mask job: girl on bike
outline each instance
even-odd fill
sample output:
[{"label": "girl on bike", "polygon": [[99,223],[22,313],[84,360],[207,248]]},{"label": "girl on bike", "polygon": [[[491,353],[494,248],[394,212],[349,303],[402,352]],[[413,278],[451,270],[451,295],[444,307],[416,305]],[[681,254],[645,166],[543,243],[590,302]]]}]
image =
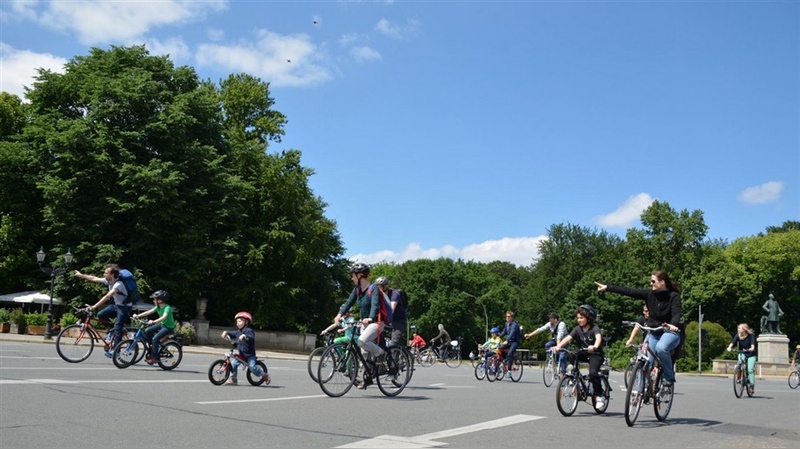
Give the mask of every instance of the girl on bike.
[{"label": "girl on bike", "polygon": [[742,358],[746,358],[746,363],[749,381],[749,393],[751,396],[754,392],[755,375],[754,370],[757,359],[756,339],[754,333],[747,323],[742,323],[737,326],[737,332],[728,346],[726,351],[731,352],[735,344],[739,351],[738,359],[743,362]]},{"label": "girl on bike", "polygon": [[600,410],[605,410],[605,398],[602,394],[603,388],[599,373],[604,360],[601,329],[594,323],[597,317],[597,311],[591,305],[582,305],[575,310],[577,324],[568,335],[552,348],[556,353],[567,346],[574,340],[578,343],[580,349],[587,350],[578,353],[578,359],[571,363],[588,362],[589,366],[589,374],[595,396],[595,409]]},{"label": "girl on bike", "polygon": [[[264,372],[257,363],[255,347],[255,332],[252,326],[252,315],[248,312],[242,311],[235,315],[237,330],[233,331],[223,331],[221,335],[223,339],[229,337],[238,340],[238,344],[237,348],[240,354],[246,357],[250,371],[256,376],[261,376],[267,385],[270,383],[270,376]],[[226,384],[231,385],[238,385],[237,376],[238,372],[238,368],[241,363],[238,359],[232,357],[231,364],[232,373]]]},{"label": "girl on bike", "polygon": [[682,305],[679,285],[671,280],[667,272],[663,270],[657,270],[652,273],[650,279],[651,289],[637,289],[620,286],[603,284],[596,282],[598,292],[612,292],[635,298],[644,300],[649,312],[647,327],[662,327],[663,331],[650,333],[648,344],[655,351],[663,366],[664,387],[670,388],[675,381],[675,375],[671,351],[680,346],[682,325],[681,321]]},{"label": "girl on bike", "polygon": [[148,320],[147,323],[150,326],[145,329],[144,333],[151,343],[152,352],[145,359],[146,363],[151,365],[157,362],[160,349],[160,340],[165,336],[174,332],[175,324],[172,307],[166,303],[169,296],[168,292],[159,289],[150,296],[154,301],[154,307],[147,311],[131,316],[135,318],[151,315],[154,311],[159,317],[155,320]]},{"label": "girl on bike", "polygon": [[500,329],[494,326],[490,331],[492,336],[483,344],[479,346],[479,351],[482,350],[484,351],[484,360],[488,360],[488,358],[495,354],[499,349],[502,342],[501,338],[499,336]]}]

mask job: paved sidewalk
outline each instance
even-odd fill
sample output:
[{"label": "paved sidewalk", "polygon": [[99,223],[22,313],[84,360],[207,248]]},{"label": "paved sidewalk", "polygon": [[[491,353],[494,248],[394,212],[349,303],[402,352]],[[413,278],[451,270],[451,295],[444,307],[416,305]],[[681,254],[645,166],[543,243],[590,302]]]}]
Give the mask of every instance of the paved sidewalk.
[{"label": "paved sidewalk", "polygon": [[[0,333],[0,342],[7,341],[46,344],[55,344],[56,338],[56,334],[50,339],[45,339],[40,335]],[[182,350],[186,353],[195,353],[221,355],[225,353],[229,347],[228,345],[213,346],[195,345],[184,345]],[[285,352],[257,350],[257,357],[270,359],[304,360],[308,360],[308,354],[302,354]]]}]

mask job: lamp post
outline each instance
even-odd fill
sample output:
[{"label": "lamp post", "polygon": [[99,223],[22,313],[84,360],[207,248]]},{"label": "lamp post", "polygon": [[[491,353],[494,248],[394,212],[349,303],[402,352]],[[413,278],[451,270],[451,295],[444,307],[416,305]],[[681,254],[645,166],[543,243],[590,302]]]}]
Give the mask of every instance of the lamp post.
[{"label": "lamp post", "polygon": [[488,316],[485,304],[476,297],[473,295],[462,291],[461,293],[467,296],[472,298],[481,304],[483,308],[485,321],[485,338],[484,342],[488,340]]},{"label": "lamp post", "polygon": [[54,284],[56,276],[65,273],[73,260],[73,256],[70,249],[64,256],[65,267],[57,268],[54,263],[51,267],[45,267],[42,265],[47,254],[43,251],[43,247],[40,247],[40,249],[36,254],[38,264],[42,272],[50,276],[50,289],[48,313],[44,335],[44,339],[52,339],[52,331],[53,317],[52,313]]}]

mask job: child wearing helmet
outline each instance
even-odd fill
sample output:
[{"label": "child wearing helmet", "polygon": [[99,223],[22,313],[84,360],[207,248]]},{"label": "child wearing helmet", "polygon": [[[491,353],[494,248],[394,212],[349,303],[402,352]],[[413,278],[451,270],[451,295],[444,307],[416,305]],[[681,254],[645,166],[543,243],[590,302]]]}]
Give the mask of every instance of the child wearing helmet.
[{"label": "child wearing helmet", "polygon": [[152,365],[158,361],[158,355],[160,351],[160,340],[167,335],[174,332],[175,324],[172,307],[166,303],[169,297],[169,293],[163,290],[158,290],[150,296],[154,302],[154,307],[147,311],[137,314],[132,315],[132,318],[138,318],[152,314],[153,312],[157,313],[158,318],[154,320],[148,320],[146,324],[150,325],[143,331],[151,343],[152,352],[145,359],[146,363]]},{"label": "child wearing helmet", "polygon": [[[223,331],[221,335],[224,338],[230,338],[238,341],[237,348],[240,354],[246,358],[250,371],[256,376],[261,376],[267,386],[271,381],[269,375],[262,370],[257,363],[255,345],[255,332],[252,326],[252,315],[248,312],[243,311],[236,314],[235,317],[237,330],[233,331]],[[232,357],[231,362],[232,374],[226,383],[229,385],[238,385],[237,375],[238,373],[238,368],[241,363],[238,359]]]},{"label": "child wearing helmet", "polygon": [[579,348],[587,350],[579,352],[577,361],[571,360],[570,363],[589,362],[589,374],[595,395],[595,409],[600,410],[605,410],[605,398],[602,394],[603,388],[599,373],[604,360],[601,329],[595,324],[598,312],[590,305],[583,304],[575,310],[577,324],[568,335],[553,347],[553,351],[559,351],[568,345],[574,340],[578,343]]},{"label": "child wearing helmet", "polygon": [[479,346],[479,353],[482,349],[484,355],[484,359],[486,360],[497,352],[500,347],[502,340],[499,335],[500,331],[498,327],[493,327],[490,331],[492,336],[483,344]]},{"label": "child wearing helmet", "polygon": [[332,342],[333,344],[346,343],[350,340],[355,329],[356,319],[348,313],[344,314],[340,323],[334,322],[319,334],[322,335],[331,332],[335,329],[338,334],[344,334],[344,335],[334,338]]}]

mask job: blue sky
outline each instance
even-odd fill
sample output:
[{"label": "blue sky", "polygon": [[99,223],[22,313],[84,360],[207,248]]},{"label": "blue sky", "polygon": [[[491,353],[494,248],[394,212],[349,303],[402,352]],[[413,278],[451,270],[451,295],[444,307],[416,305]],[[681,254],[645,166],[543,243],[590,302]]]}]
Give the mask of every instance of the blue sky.
[{"label": "blue sky", "polygon": [[215,81],[243,71],[269,82],[276,108],[289,117],[285,138],[268,151],[301,150],[304,165],[315,170],[310,186],[328,205],[326,215],[336,221],[349,257],[368,262],[448,257],[485,262],[502,259],[524,267],[535,261],[537,244],[553,224],[568,223],[623,235],[628,227],[640,227],[639,215],[654,200],[667,201],[675,210],[702,210],[711,238],[729,240],[758,233],[789,220],[800,220],[800,1],[525,2],[409,1],[5,1],[0,2],[0,89],[22,96],[38,66],[61,72],[65,61],[111,45],[146,44],[152,54],[169,54],[176,64],[193,66],[201,78]]}]

